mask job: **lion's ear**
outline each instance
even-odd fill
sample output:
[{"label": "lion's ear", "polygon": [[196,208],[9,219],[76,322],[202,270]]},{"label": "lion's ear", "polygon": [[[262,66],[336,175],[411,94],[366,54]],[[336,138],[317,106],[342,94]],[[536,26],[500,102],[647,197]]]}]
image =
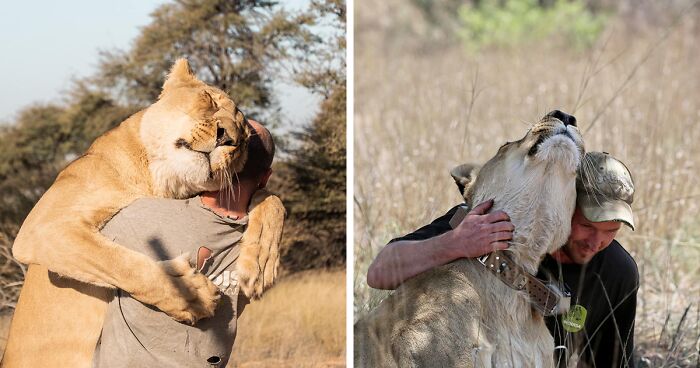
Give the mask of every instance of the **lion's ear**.
[{"label": "lion's ear", "polygon": [[459,191],[462,196],[465,196],[465,189],[472,183],[476,176],[478,172],[479,166],[472,164],[462,164],[452,169],[450,173],[458,187]]},{"label": "lion's ear", "polygon": [[186,58],[179,58],[174,64],[163,86],[161,94],[159,98],[173,89],[177,88],[201,83],[196,77]]}]

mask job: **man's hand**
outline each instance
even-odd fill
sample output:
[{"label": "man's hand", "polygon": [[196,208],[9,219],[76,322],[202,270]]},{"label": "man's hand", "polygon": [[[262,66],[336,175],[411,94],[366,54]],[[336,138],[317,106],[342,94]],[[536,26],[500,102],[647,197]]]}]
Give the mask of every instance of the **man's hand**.
[{"label": "man's hand", "polygon": [[450,248],[450,253],[454,254],[454,258],[467,258],[478,257],[496,250],[500,250],[508,248],[508,241],[512,239],[514,229],[514,225],[510,222],[509,216],[503,211],[496,211],[492,213],[487,213],[489,209],[493,206],[493,200],[489,200],[480,204],[470,211],[459,225],[455,229],[450,232],[450,236],[446,246]]},{"label": "man's hand", "polygon": [[[409,278],[431,269],[448,263],[460,258],[469,258],[481,256],[496,250],[504,249],[508,247],[507,241],[512,239],[514,227],[506,213],[502,211],[497,211],[487,214],[488,210],[493,206],[494,201],[490,200],[480,204],[470,211],[461,223],[455,228],[433,237],[422,240],[401,240],[388,244],[377,256],[368,269],[367,282],[370,287],[381,289],[394,289]],[[436,226],[444,231],[444,221],[441,226]]]}]

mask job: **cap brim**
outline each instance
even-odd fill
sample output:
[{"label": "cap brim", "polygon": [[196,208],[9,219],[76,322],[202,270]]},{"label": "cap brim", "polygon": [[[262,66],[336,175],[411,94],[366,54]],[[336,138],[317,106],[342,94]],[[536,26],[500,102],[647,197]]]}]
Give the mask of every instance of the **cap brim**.
[{"label": "cap brim", "polygon": [[634,231],[634,221],[631,206],[622,200],[616,200],[604,199],[591,195],[578,195],[577,198],[578,205],[586,219],[592,222],[619,221],[624,223],[627,225]]}]

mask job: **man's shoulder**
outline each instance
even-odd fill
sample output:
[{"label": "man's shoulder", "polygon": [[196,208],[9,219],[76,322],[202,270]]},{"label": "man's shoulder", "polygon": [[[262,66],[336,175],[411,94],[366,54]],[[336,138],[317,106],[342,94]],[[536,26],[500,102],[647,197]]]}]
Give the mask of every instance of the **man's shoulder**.
[{"label": "man's shoulder", "polygon": [[[110,237],[121,233],[125,229],[135,234],[137,228],[145,231],[156,226],[162,226],[165,224],[182,222],[189,218],[196,217],[193,210],[197,210],[197,204],[192,202],[199,197],[181,200],[175,199],[143,197],[135,200],[115,214],[103,227],[101,231],[104,235]],[[169,219],[169,221],[164,221],[164,219]]]},{"label": "man's shoulder", "polygon": [[196,209],[201,206],[199,201],[199,197],[184,199],[156,198],[152,197],[143,197],[135,200],[118,212],[111,221],[113,221],[125,218],[137,218],[158,217],[167,216],[169,217],[190,209]]},{"label": "man's shoulder", "polygon": [[613,240],[610,246],[606,255],[616,266],[620,266],[625,271],[633,273],[638,274],[638,271],[636,262],[629,252],[616,240]]},{"label": "man's shoulder", "polygon": [[391,240],[389,243],[405,240],[425,240],[442,234],[450,230],[451,231],[450,220],[460,206],[465,204],[461,204],[453,207],[443,215],[435,219],[430,223],[418,229],[413,232]]},{"label": "man's shoulder", "polygon": [[199,197],[197,197],[186,199],[158,198],[156,197],[143,197],[135,200],[124,209],[140,210],[149,209],[157,209],[166,208],[170,209],[175,208],[183,208],[189,206],[193,204],[192,200],[198,200]]},{"label": "man's shoulder", "polygon": [[450,221],[457,211],[461,208],[466,208],[468,212],[469,208],[468,205],[464,203],[453,206],[449,209],[445,214],[435,219],[431,224],[445,224],[449,226]]},{"label": "man's shoulder", "polygon": [[618,279],[629,281],[630,286],[635,287],[639,284],[639,276],[638,267],[634,259],[630,254],[617,240],[613,240],[610,246],[606,250],[604,257],[604,265],[610,272],[614,272]]}]

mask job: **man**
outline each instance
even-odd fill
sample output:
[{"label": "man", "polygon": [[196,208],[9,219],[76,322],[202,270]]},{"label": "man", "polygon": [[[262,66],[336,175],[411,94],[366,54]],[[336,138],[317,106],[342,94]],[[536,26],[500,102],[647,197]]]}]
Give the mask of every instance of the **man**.
[{"label": "man", "polygon": [[248,300],[239,291],[234,271],[234,265],[240,251],[238,244],[246,227],[248,205],[255,191],[265,187],[271,174],[271,166],[274,154],[274,144],[268,130],[255,121],[248,121],[255,132],[249,143],[248,159],[242,171],[235,176],[231,190],[203,193],[199,196],[184,200],[145,198],[136,201],[121,211],[104,226],[102,233],[122,245],[149,255],[158,260],[172,259],[186,253],[190,255],[190,264],[212,280],[220,289],[222,297],[213,317],[199,321],[193,326],[180,323],[153,307],[143,304],[120,290],[108,306],[102,333],[93,361],[95,367],[185,367],[200,366],[225,367],[230,356],[236,333],[236,320]]},{"label": "man", "polygon": [[[572,220],[571,234],[566,244],[543,260],[538,274],[565,285],[572,291],[571,310],[562,316],[549,317],[545,320],[554,338],[558,365],[564,368],[569,360],[574,361],[580,358],[580,366],[594,366],[600,368],[632,366],[633,334],[639,276],[635,261],[614,238],[623,223],[634,230],[634,223],[631,206],[633,200],[634,186],[629,170],[618,160],[606,153],[588,152],[577,175],[577,205]],[[452,229],[449,223],[457,208],[412,233],[393,240],[380,252],[368,269],[367,282],[370,287],[382,289],[394,289],[407,279],[425,271],[463,257],[477,257],[493,251],[507,248],[514,228],[507,214],[501,211],[487,213],[493,202],[487,201],[476,206],[456,228]]]}]

